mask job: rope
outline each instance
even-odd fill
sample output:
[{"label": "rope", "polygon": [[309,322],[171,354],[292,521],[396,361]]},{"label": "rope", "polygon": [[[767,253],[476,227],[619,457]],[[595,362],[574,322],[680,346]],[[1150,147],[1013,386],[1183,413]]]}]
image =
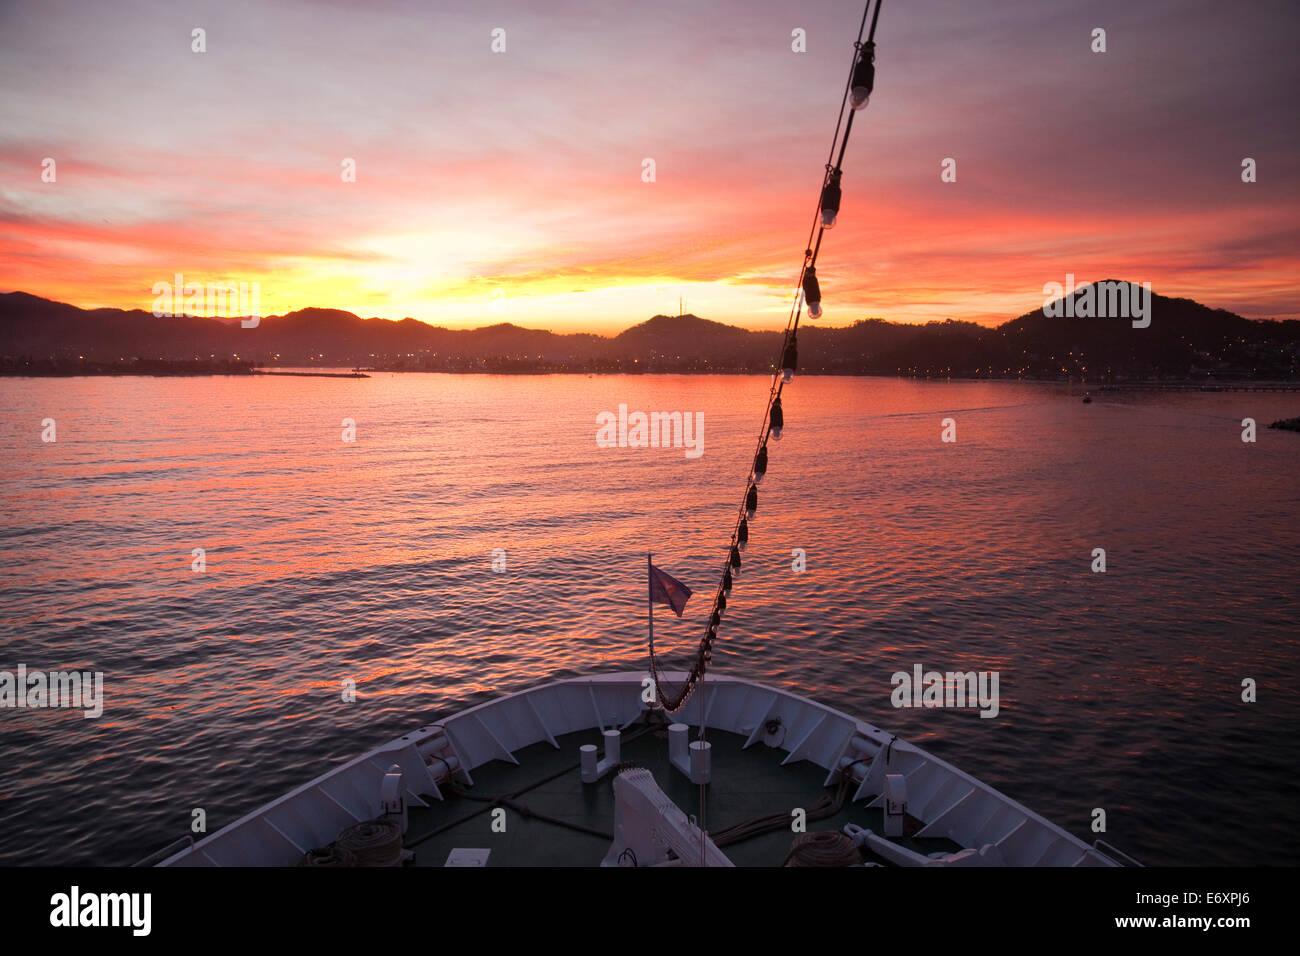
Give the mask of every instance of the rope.
[{"label": "rope", "polygon": [[[763,834],[789,828],[791,823],[791,811],[787,811],[757,816],[710,834],[713,841],[719,848],[741,842]],[[840,783],[834,795],[825,793],[807,809],[806,820],[814,822],[834,816],[841,811],[848,794],[850,779],[842,774]]]},{"label": "rope", "polygon": [[313,849],[307,852],[296,866],[302,867],[354,867],[358,865],[355,857],[350,851],[334,844],[325,847]]},{"label": "rope", "polygon": [[608,841],[613,841],[613,833],[600,830],[552,816],[534,811],[525,805],[508,796],[499,798],[498,802],[502,805],[513,809],[526,819],[534,819],[598,837]]},{"label": "rope", "polygon": [[[693,692],[697,683],[703,676],[711,659],[712,640],[720,626],[721,614],[725,607],[725,594],[731,581],[732,557],[739,554],[740,532],[751,492],[756,488],[753,463],[765,448],[770,434],[773,408],[779,403],[784,383],[781,371],[787,348],[796,336],[802,312],[802,285],[807,269],[815,267],[825,227],[819,226],[821,195],[819,191],[818,203],[799,275],[798,287],[782,341],[781,347],[746,484],[746,492],[738,510],[727,556],[720,573],[709,620],[684,684],[673,690],[664,680],[654,648],[653,633],[648,638],[651,670],[658,696],[665,710],[671,712],[678,711]],[[882,0],[876,0],[869,34],[865,46],[862,37],[873,0],[867,0],[846,84],[822,182],[823,190],[832,177],[839,174],[853,121],[853,109],[845,123],[844,115],[849,99],[854,71],[861,56],[870,55],[874,49],[874,38]],[[830,165],[838,144],[839,150],[837,165]]]},{"label": "rope", "polygon": [[359,823],[344,830],[336,840],[337,847],[353,856],[356,866],[371,867],[399,866],[403,853],[402,829],[400,823],[391,819],[379,819]]},{"label": "rope", "polygon": [[[511,801],[510,805],[524,815],[612,840],[612,834],[594,830],[531,811],[525,807],[521,810],[522,804],[514,804],[518,797],[581,767],[581,761],[566,766],[543,778],[507,794],[496,796],[473,794],[453,784],[449,788],[459,797],[484,803],[482,808],[437,827],[415,839],[407,842],[406,847],[411,849],[439,834],[456,827],[489,811],[495,806]],[[660,723],[648,723],[645,727],[622,740],[625,745],[652,731],[663,729]]]},{"label": "rope", "polygon": [[837,831],[819,831],[800,834],[795,838],[782,866],[795,867],[840,867],[860,864],[862,859],[857,847],[847,835]]}]

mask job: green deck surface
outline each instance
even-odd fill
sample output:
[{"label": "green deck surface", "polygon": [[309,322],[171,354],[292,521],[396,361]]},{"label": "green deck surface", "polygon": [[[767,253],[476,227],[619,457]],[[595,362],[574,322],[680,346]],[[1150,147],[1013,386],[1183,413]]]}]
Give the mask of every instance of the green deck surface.
[{"label": "green deck surface", "polygon": [[[496,760],[472,770],[474,785],[465,792],[482,797],[497,797],[519,791],[570,766],[571,770],[518,796],[517,802],[529,810],[611,834],[606,839],[522,815],[518,810],[506,807],[505,832],[493,832],[492,804],[462,797],[443,786],[444,800],[411,809],[406,844],[414,850],[416,866],[442,866],[453,848],[490,849],[489,866],[598,866],[610,848],[614,826],[613,773],[593,784],[582,784],[578,765],[580,744],[602,744],[600,732],[591,730],[558,737],[559,750],[544,742],[514,752],[519,765]],[[712,745],[712,782],[706,788],[707,825],[711,833],[757,816],[811,807],[824,796],[833,796],[835,787],[822,787],[827,771],[804,760],[782,767],[787,752],[758,743],[744,750],[744,736],[708,729],[706,738]],[[658,785],[685,813],[698,817],[700,790],[669,764],[667,731],[659,727],[630,740],[642,727],[632,727],[623,733],[621,760],[651,770]],[[722,851],[738,866],[781,866],[796,834],[788,827],[722,847]],[[851,803],[851,791],[837,815],[806,824],[809,831],[836,830],[850,822],[882,833],[883,812]],[[924,854],[961,849],[948,839],[904,838],[895,842]],[[420,842],[425,834],[477,811],[477,815]],[[866,853],[863,860],[882,861]]]}]

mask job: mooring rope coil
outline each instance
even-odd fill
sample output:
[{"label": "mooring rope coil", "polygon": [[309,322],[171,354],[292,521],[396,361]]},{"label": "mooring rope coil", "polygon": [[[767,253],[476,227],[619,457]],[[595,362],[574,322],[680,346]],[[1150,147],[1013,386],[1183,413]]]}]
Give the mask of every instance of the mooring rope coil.
[{"label": "mooring rope coil", "polygon": [[782,866],[793,867],[824,867],[829,866],[840,867],[860,864],[862,860],[859,850],[850,837],[838,831],[817,831],[797,834]]},{"label": "mooring rope coil", "polygon": [[339,848],[350,853],[356,860],[355,865],[366,867],[386,867],[400,865],[403,853],[403,838],[401,826],[397,820],[381,818],[356,824],[341,832],[335,842]]}]

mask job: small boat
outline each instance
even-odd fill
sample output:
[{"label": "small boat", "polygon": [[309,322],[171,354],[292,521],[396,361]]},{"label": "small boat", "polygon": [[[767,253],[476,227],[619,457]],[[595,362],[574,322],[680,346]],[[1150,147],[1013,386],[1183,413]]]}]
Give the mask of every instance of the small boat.
[{"label": "small boat", "polygon": [[[976,778],[874,725],[776,686],[711,674],[676,714],[646,700],[646,673],[626,672],[562,680],[506,695],[420,727],[324,774],[198,841],[168,848],[157,866],[768,866],[799,865],[1116,867],[1132,861],[1102,841],[1086,843]],[[709,825],[699,827],[702,794]]]},{"label": "small boat", "polygon": [[1093,400],[1090,394],[1085,394],[1082,399],[1083,404],[1090,404]]}]

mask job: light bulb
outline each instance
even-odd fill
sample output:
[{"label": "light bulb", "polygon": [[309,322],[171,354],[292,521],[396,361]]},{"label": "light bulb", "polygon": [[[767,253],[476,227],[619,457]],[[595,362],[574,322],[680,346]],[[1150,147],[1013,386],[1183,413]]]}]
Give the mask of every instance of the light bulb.
[{"label": "light bulb", "polygon": [[837,215],[841,202],[842,192],[841,183],[842,173],[839,167],[831,170],[823,187],[819,205],[821,225],[823,229],[832,228],[835,224]]},{"label": "light bulb", "polygon": [[860,51],[858,62],[855,66],[851,83],[851,91],[850,104],[852,109],[857,110],[865,106],[874,87],[874,43],[867,42]]}]

